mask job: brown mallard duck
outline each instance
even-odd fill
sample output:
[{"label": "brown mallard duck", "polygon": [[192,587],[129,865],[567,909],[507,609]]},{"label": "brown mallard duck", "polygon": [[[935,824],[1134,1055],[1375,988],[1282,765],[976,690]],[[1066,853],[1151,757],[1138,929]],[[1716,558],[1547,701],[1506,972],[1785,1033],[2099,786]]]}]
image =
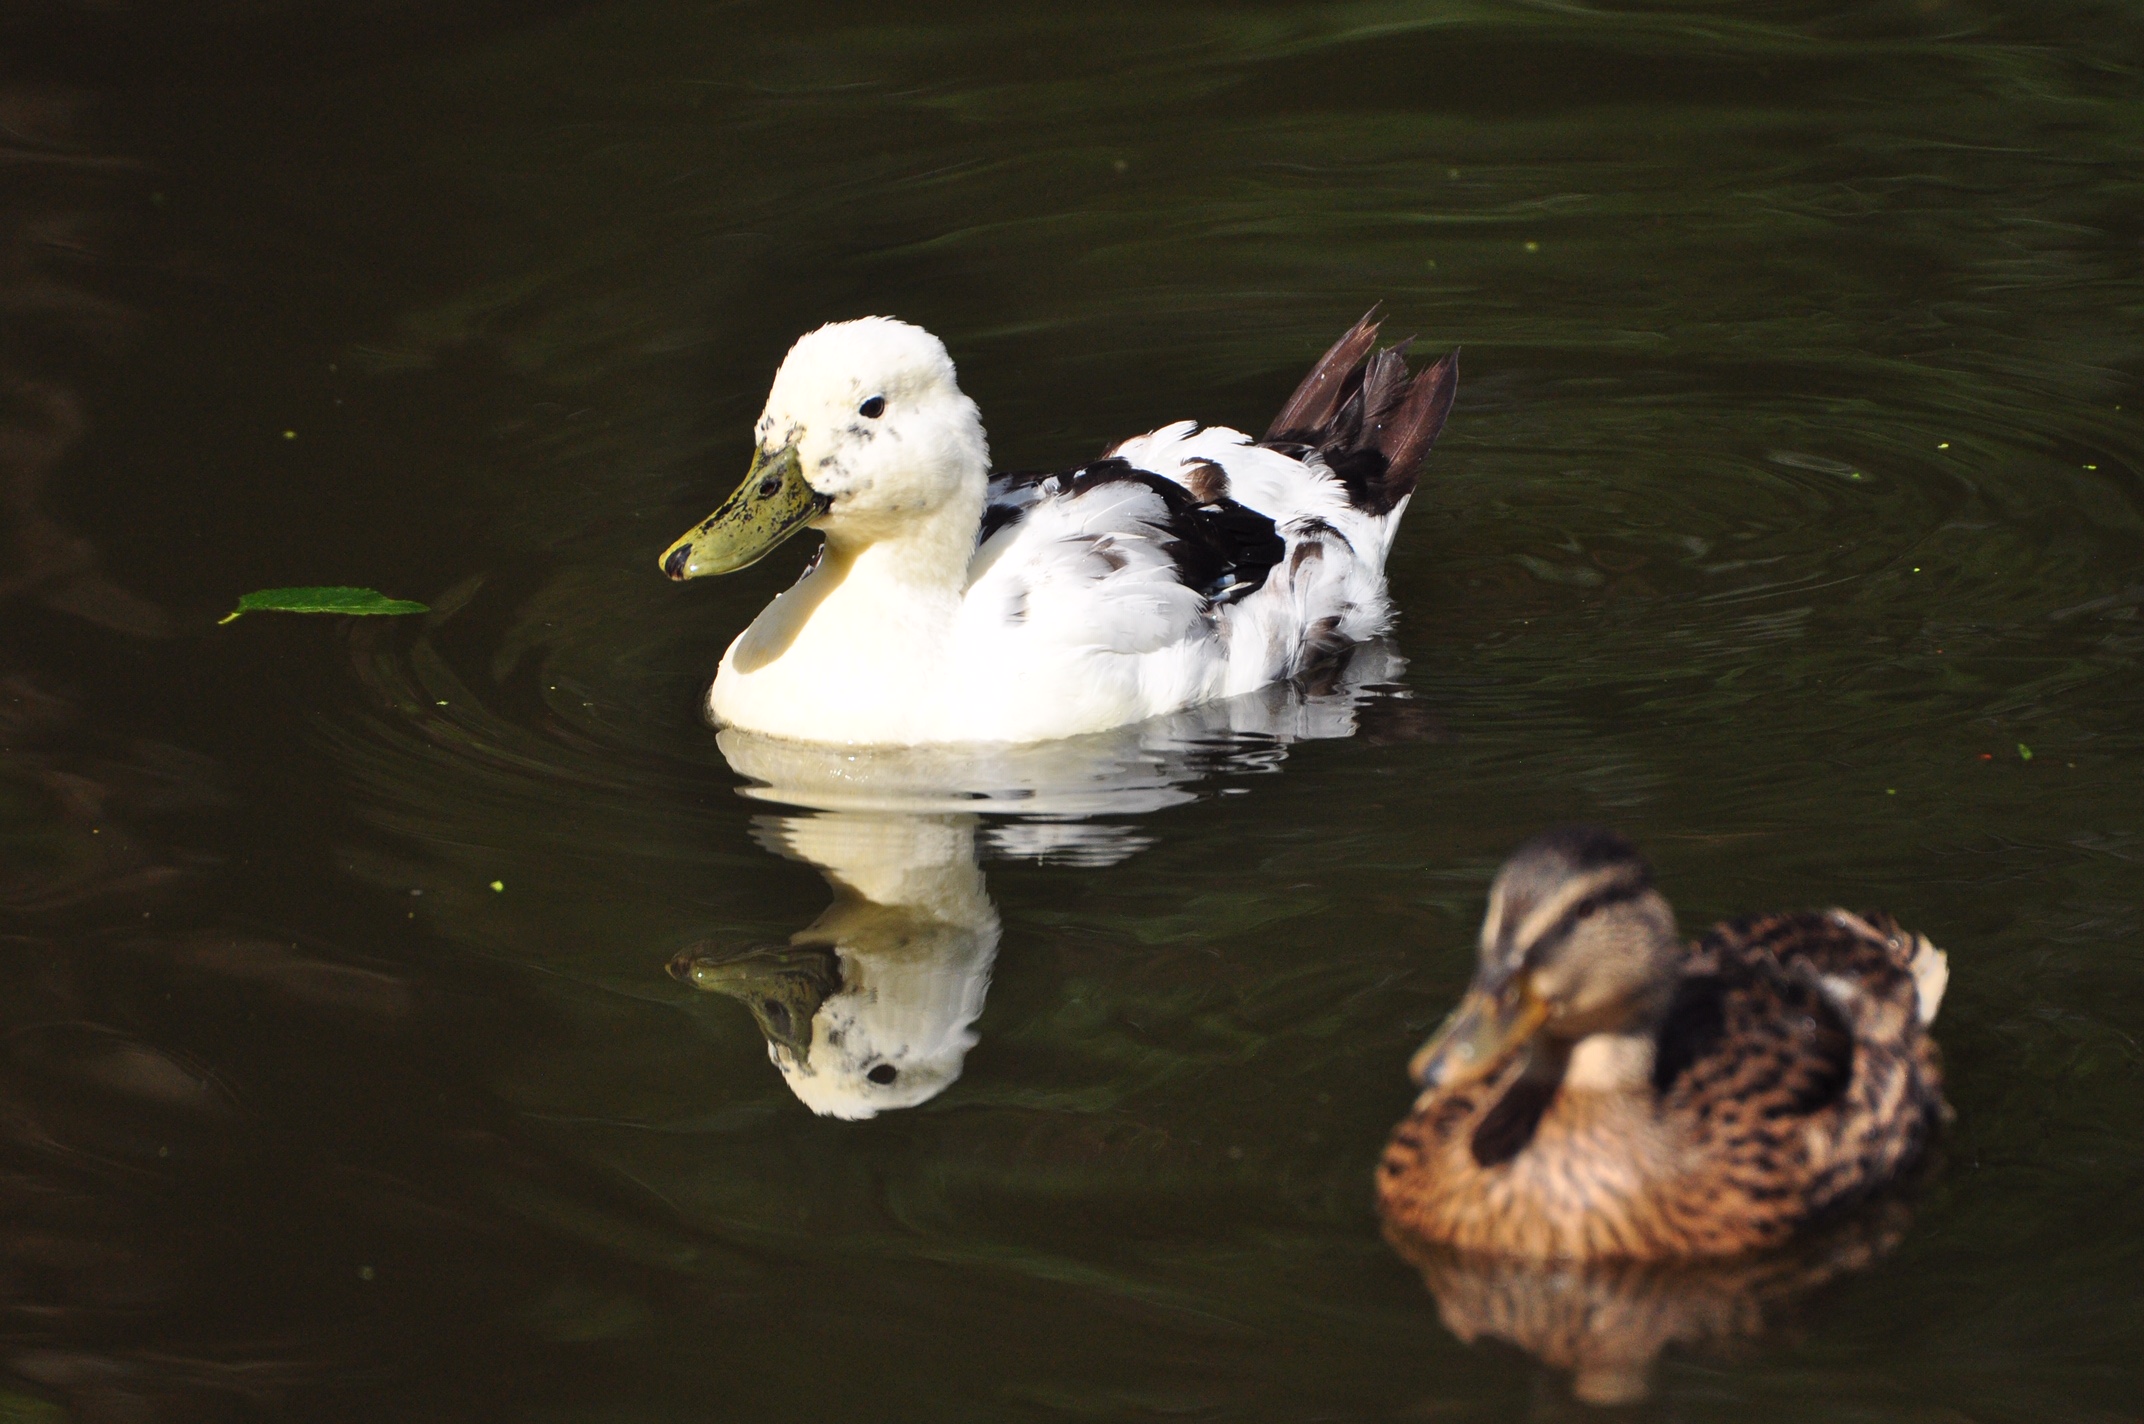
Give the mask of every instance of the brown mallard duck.
[{"label": "brown mallard duck", "polygon": [[1516,851],[1492,882],[1475,980],[1461,1004],[1410,1064],[1421,1095],[1389,1140],[1377,1177],[1379,1207],[1391,1230],[1459,1250],[1535,1258],[1660,1260],[1767,1249],[1898,1177],[1918,1159],[1944,1115],[1938,1054],[1927,1034],[1948,980],[1944,953],[1884,915],[1831,910],[1755,917],[1723,924],[1686,946],[1643,858],[1617,834],[1578,826],[1544,833]]}]

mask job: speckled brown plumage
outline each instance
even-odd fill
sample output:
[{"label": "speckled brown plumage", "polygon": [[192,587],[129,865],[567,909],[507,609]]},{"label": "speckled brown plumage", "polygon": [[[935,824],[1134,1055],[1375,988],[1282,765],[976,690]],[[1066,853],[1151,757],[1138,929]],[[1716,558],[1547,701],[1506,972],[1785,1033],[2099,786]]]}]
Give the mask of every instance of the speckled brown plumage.
[{"label": "speckled brown plumage", "polygon": [[1937,1048],[1922,1030],[1941,994],[1942,957],[1925,938],[1906,933],[1889,916],[1836,911],[1765,916],[1720,925],[1684,953],[1664,1014],[1653,1031],[1651,1085],[1573,1089],[1520,1054],[1478,1082],[1425,1091],[1389,1141],[1376,1181],[1380,1208],[1392,1230],[1457,1249],[1532,1257],[1650,1259],[1727,1254],[1779,1246],[1807,1224],[1868,1194],[1912,1165],[1945,1113]]}]

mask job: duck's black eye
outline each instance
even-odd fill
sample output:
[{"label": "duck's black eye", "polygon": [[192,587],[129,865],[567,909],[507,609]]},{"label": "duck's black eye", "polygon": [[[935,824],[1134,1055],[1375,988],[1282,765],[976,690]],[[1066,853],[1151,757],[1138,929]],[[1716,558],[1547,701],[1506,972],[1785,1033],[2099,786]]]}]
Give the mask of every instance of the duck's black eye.
[{"label": "duck's black eye", "polygon": [[859,408],[859,414],[867,418],[877,418],[883,414],[886,406],[885,397],[876,395],[864,401]]},{"label": "duck's black eye", "polygon": [[1599,903],[1597,899],[1590,897],[1580,901],[1573,911],[1574,920],[1583,920],[1592,916],[1599,908]]},{"label": "duck's black eye", "polygon": [[881,1086],[893,1084],[898,1075],[898,1070],[893,1064],[881,1063],[870,1069],[865,1075],[870,1081]]}]

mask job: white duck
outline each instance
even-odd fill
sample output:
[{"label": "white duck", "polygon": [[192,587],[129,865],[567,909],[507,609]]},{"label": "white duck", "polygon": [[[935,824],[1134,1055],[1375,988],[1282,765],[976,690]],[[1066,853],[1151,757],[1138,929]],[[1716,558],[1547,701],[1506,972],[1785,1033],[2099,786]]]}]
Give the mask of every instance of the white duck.
[{"label": "white duck", "polygon": [[1322,358],[1261,439],[1185,420],[1117,444],[1095,463],[1064,473],[989,476],[985,432],[942,344],[923,329],[882,316],[829,325],[801,337],[781,364],[756,429],[757,451],[745,482],[716,512],[664,552],[659,565],[674,580],[743,569],[805,526],[825,533],[821,556],[729,646],[708,697],[716,723],[803,741],[882,745],[1051,739],[1107,729],[1312,671],[1390,624],[1383,564],[1421,466],[1452,404],[1457,366],[1449,355],[1412,380],[1400,346],[1373,353],[1377,325],[1366,315]]}]

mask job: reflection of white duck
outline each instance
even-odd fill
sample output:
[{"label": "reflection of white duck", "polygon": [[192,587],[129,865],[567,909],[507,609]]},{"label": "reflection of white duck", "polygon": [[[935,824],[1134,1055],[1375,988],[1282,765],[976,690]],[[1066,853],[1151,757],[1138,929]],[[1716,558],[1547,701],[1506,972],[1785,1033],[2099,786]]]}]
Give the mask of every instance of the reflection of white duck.
[{"label": "reflection of white duck", "polygon": [[756,429],[758,449],[744,485],[659,560],[674,580],[741,569],[807,526],[825,534],[821,556],[730,645],[709,694],[710,715],[726,726],[812,742],[869,745],[1034,741],[1093,733],[1314,672],[1391,622],[1383,565],[1423,463],[1451,405],[1457,371],[1450,356],[1412,379],[1400,348],[1374,351],[1377,327],[1366,316],[1323,357],[1261,438],[1185,420],[1115,445],[1098,461],[1063,473],[990,477],[983,427],[940,341],[920,328],[878,317],[826,326],[799,339],[781,366]]},{"label": "reflection of white duck", "polygon": [[1218,774],[1270,773],[1294,741],[1352,736],[1362,708],[1398,680],[1403,664],[1387,646],[1375,642],[1358,649],[1317,688],[1288,683],[1093,736],[1031,745],[838,749],[724,729],[718,745],[753,799],[812,809],[809,813],[760,818],[757,839],[780,856],[817,865],[835,892],[834,904],[786,944],[724,950],[696,946],[676,956],[671,972],[697,987],[737,999],[751,1010],[789,1087],[820,1114],[855,1119],[926,1102],[959,1078],[982,1007],[1001,928],[978,863],[979,845],[1000,856],[1093,866],[1112,864],[1149,844],[1146,835],[1124,820],[1197,798],[1196,784]]},{"label": "reflection of white duck", "polygon": [[817,865],[836,892],[833,904],[784,948],[723,955],[687,950],[672,970],[698,987],[739,998],[751,1008],[768,1040],[769,1055],[796,1096],[820,1115],[858,1119],[927,1102],[959,1078],[982,1009],[1001,928],[975,853],[975,817],[839,812],[762,818],[757,837],[778,854]]}]

